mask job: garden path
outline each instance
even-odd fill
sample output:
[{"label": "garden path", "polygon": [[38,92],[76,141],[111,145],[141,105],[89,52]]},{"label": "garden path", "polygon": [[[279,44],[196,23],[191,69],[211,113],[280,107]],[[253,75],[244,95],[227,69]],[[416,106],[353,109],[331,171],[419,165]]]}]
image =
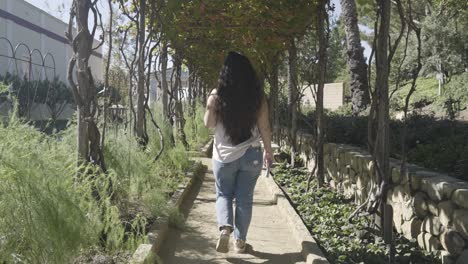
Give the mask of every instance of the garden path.
[{"label": "garden path", "polygon": [[183,230],[171,229],[168,237],[160,250],[160,256],[164,264],[194,264],[198,263],[208,264],[223,263],[246,264],[252,263],[275,264],[305,263],[301,254],[301,245],[295,239],[291,233],[290,226],[277,207],[269,190],[263,172],[258,181],[254,196],[253,216],[248,236],[248,248],[246,254],[236,254],[232,250],[226,254],[216,252],[215,247],[218,235],[215,211],[215,192],[214,177],[212,173],[211,158],[197,158],[208,166],[208,170],[198,192],[190,194],[190,198],[183,206],[183,210],[188,212],[186,225]]}]

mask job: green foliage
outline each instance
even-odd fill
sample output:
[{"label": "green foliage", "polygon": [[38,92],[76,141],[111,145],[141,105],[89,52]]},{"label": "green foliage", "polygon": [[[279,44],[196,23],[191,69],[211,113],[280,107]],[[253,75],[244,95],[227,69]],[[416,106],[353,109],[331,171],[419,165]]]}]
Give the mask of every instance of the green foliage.
[{"label": "green foliage", "polygon": [[331,115],[342,116],[351,116],[352,114],[352,105],[350,104],[344,104],[337,109],[331,113]]},{"label": "green foliage", "polygon": [[[7,85],[2,82],[0,82],[0,104],[6,103],[9,98],[9,92],[8,85]],[[1,122],[1,118],[0,120]]]},{"label": "green foliage", "polygon": [[169,225],[174,228],[181,230],[185,228],[185,216],[176,208],[170,208],[169,211]]},{"label": "green foliage", "polygon": [[[321,246],[325,251],[328,258],[332,263],[387,263],[388,253],[382,238],[376,234],[379,232],[373,228],[370,220],[366,218],[362,218],[356,219],[351,225],[348,221],[348,216],[356,209],[356,205],[339,193],[329,188],[320,188],[306,193],[307,181],[309,173],[306,168],[299,168],[289,169],[284,165],[275,169],[275,180],[282,186],[286,188],[299,213]],[[396,258],[398,262],[406,261],[412,263],[441,263],[436,257],[429,255],[421,250],[417,245],[415,241],[409,241],[405,239],[400,235],[396,233]],[[315,178],[312,183],[312,186],[316,185]]]},{"label": "green foliage", "polygon": [[103,96],[104,94],[105,93],[108,97],[109,103],[112,104],[116,104],[121,102],[123,97],[120,90],[117,88],[111,85],[110,84],[106,91],[104,83],[100,83],[96,85],[98,96]]},{"label": "green foliage", "polygon": [[[461,72],[464,68],[466,62],[463,57],[466,50],[465,44],[468,40],[468,35],[465,31],[466,21],[459,21],[456,19],[460,16],[455,14],[442,10],[439,12],[435,12],[426,16],[422,25],[422,31],[424,39],[423,52],[424,63],[423,72],[426,74],[436,72],[442,73],[448,77],[455,73]],[[465,19],[468,18],[465,14]]]},{"label": "green foliage", "polygon": [[[462,122],[455,122],[448,120],[438,120],[433,117],[429,116],[410,115],[407,121],[407,130],[406,141],[408,158],[408,162],[416,164],[434,170],[444,172],[456,177],[466,179],[468,163],[466,160],[466,153],[468,149],[468,125]],[[346,108],[342,108],[339,112],[329,112],[326,117],[325,122],[325,136],[327,142],[355,145],[363,148],[367,148],[367,136],[368,118],[365,116],[352,116],[347,113]],[[403,126],[403,122],[398,120],[390,120],[390,155],[397,159],[401,157],[401,134]],[[299,127],[307,133],[314,133],[313,128],[315,124],[315,112],[313,111],[300,117]]]},{"label": "green foliage", "polygon": [[[297,41],[298,56],[297,60],[297,64],[299,79],[299,83],[300,89],[308,86],[312,86],[318,83],[318,60],[317,39],[315,35],[315,29],[310,29],[305,33],[303,38]],[[347,75],[346,69],[345,48],[345,43],[341,40],[344,38],[344,34],[339,30],[339,24],[337,25],[331,25],[328,53],[329,56],[327,66],[326,76],[325,82],[333,82],[336,80],[344,80],[343,75]]]},{"label": "green foliage", "polygon": [[438,106],[442,105],[446,111],[447,116],[452,120],[457,117],[460,111],[465,110],[468,106],[468,74],[466,71],[465,73],[458,75],[453,76],[450,82],[444,85],[443,92],[443,97],[437,98],[436,103]]},{"label": "green foliage", "polygon": [[73,103],[73,96],[70,88],[68,88],[66,84],[60,81],[56,78],[52,80],[35,80],[31,81],[24,79],[22,79],[17,76],[8,73],[4,76],[0,76],[0,80],[2,80],[3,85],[7,86],[11,85],[11,92],[4,88],[0,90],[0,93],[8,94],[18,101],[18,116],[27,118],[33,103],[37,103],[46,104],[53,119],[57,119],[66,103]]},{"label": "green foliage", "polygon": [[[119,51],[112,55],[115,57],[111,60],[113,61],[109,70],[109,83],[110,87],[113,87],[112,91],[112,95],[115,100],[112,100],[121,103],[119,104],[127,105],[129,104],[128,99],[128,88],[129,82],[128,77],[129,73],[126,70],[122,65],[118,65],[119,62],[123,64],[123,60],[122,56]],[[120,35],[114,34],[114,42],[119,44],[124,40],[119,39]],[[113,25],[121,25],[125,22],[120,21],[116,21]],[[125,52],[130,52],[131,48],[125,47]]]},{"label": "green foliage", "polygon": [[[167,207],[167,201],[179,184],[184,181],[184,175],[192,165],[185,152],[183,146],[171,146],[167,133],[165,151],[158,161],[153,162],[160,144],[157,140],[152,140],[146,149],[141,149],[132,135],[110,127],[107,135],[104,153],[108,170],[106,174],[92,166],[76,168],[76,126],[72,125],[67,129],[57,134],[45,135],[26,125],[20,123],[13,117],[7,126],[0,126],[0,189],[0,210],[5,213],[0,215],[0,262],[51,263],[71,263],[77,256],[94,249],[112,254],[117,251],[132,250],[145,239],[146,230],[157,216],[169,216],[177,226],[181,226],[182,218]],[[156,131],[148,126],[151,139],[158,139]],[[170,133],[170,125],[160,121],[163,130]]]},{"label": "green foliage", "polygon": [[287,49],[287,44],[294,37],[299,37],[304,34],[306,28],[313,23],[316,5],[315,1],[308,0],[286,1],[270,1],[266,0],[256,1],[181,1],[168,1],[167,8],[163,13],[163,24],[172,25],[169,27],[165,27],[167,36],[174,48],[182,51],[189,64],[195,64],[199,67],[196,71],[208,85],[215,85],[219,68],[228,51],[233,50],[239,51],[248,56],[261,74],[266,74],[276,54]]},{"label": "green foliage", "polygon": [[341,21],[337,21],[336,25],[332,25],[331,28],[329,43],[327,63],[326,82],[341,82],[346,81],[349,77],[347,66],[346,53],[346,45],[344,41],[345,35]]},{"label": "green foliage", "polygon": [[65,263],[70,261],[78,252],[80,248],[98,243],[100,232],[103,224],[100,220],[100,206],[91,196],[93,186],[99,186],[98,179],[84,178],[79,181],[75,181],[76,170],[76,162],[70,154],[67,144],[59,142],[53,138],[40,134],[32,128],[16,123],[11,124],[7,127],[0,127],[0,183],[0,210],[5,213],[0,214],[0,237],[2,241],[0,249],[0,261],[13,262],[19,261],[27,263]]},{"label": "green foliage", "polygon": [[[191,149],[196,149],[200,147],[208,141],[210,137],[210,129],[206,128],[203,122],[204,114],[205,110],[204,105],[200,102],[196,102],[195,112],[189,111],[185,111],[184,114],[185,121],[185,126],[184,130],[186,134],[187,140],[189,144]],[[191,106],[186,105],[186,109]]]},{"label": "green foliage", "polygon": [[[165,142],[164,151],[156,162],[153,161],[160,149],[160,145],[159,136],[152,124],[148,123],[148,132],[150,140],[146,149],[141,149],[136,140],[132,135],[119,133],[115,134],[109,133],[107,138],[108,142],[105,145],[105,156],[107,165],[114,170],[119,177],[119,181],[115,184],[115,195],[119,197],[117,201],[123,201],[121,205],[124,209],[128,209],[129,204],[139,201],[143,203],[145,209],[154,216],[167,214],[166,202],[168,198],[176,188],[178,184],[184,180],[184,176],[190,167],[191,163],[186,154],[184,147],[181,145],[172,146],[170,142],[171,125],[159,115],[156,115],[156,121],[161,128]],[[111,127],[108,131],[112,131]]]},{"label": "green foliage", "polygon": [[[419,117],[415,116],[410,119],[408,123],[408,132],[407,136],[408,156],[409,161],[430,169],[445,172],[457,177],[466,179],[467,172],[466,165],[466,152],[468,149],[468,129],[466,124],[453,122],[446,120],[438,121],[429,117]],[[391,153],[399,153],[400,147],[397,145],[400,141],[401,122],[395,122],[391,124],[391,130],[395,131],[391,136],[391,142],[399,142],[396,144],[391,144]]]},{"label": "green foliage", "polygon": [[2,82],[1,84],[0,82],[0,93],[8,92],[8,85],[6,85],[6,84]]}]

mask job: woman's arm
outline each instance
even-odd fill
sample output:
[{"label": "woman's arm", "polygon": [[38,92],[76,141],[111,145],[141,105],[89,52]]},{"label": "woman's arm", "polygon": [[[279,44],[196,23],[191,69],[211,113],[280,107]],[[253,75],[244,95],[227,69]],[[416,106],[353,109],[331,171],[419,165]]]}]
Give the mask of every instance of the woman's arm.
[{"label": "woman's arm", "polygon": [[210,94],[208,98],[207,103],[206,110],[204,116],[204,123],[207,128],[213,128],[215,127],[217,122],[216,105],[216,89],[214,89]]},{"label": "woman's arm", "polygon": [[264,148],[264,158],[265,166],[270,167],[272,163],[273,159],[273,154],[271,144],[271,132],[269,120],[269,113],[268,104],[265,96],[262,101],[257,122],[257,125],[263,142]]}]

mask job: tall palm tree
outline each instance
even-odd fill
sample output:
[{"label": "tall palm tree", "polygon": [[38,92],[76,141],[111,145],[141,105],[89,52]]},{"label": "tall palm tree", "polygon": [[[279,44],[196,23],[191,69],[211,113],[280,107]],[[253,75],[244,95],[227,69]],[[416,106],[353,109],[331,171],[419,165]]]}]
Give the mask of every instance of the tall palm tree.
[{"label": "tall palm tree", "polygon": [[364,49],[361,45],[360,34],[358,26],[358,20],[355,0],[340,0],[342,10],[341,17],[345,28],[348,60],[348,64],[351,80],[350,84],[352,99],[352,106],[353,114],[357,115],[360,112],[366,108],[370,100],[368,89],[367,65],[363,53]]}]

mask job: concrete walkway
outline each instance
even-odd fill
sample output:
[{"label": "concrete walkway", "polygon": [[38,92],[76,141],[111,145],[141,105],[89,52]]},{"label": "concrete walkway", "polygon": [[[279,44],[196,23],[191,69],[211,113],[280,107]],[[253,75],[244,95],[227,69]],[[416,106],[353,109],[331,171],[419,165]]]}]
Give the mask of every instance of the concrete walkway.
[{"label": "concrete walkway", "polygon": [[270,192],[264,177],[264,172],[257,182],[254,198],[253,216],[247,239],[248,247],[246,254],[237,254],[232,251],[226,254],[216,252],[215,247],[219,233],[217,229],[215,210],[215,185],[211,167],[211,159],[207,158],[198,159],[208,166],[208,170],[204,180],[200,185],[199,192],[190,194],[190,198],[182,207],[188,214],[185,228],[181,230],[171,229],[168,237],[163,244],[159,254],[164,264],[195,264],[231,263],[240,264],[253,263],[276,264],[305,263],[301,254],[301,246],[294,238],[289,225],[273,202],[273,196]]}]

